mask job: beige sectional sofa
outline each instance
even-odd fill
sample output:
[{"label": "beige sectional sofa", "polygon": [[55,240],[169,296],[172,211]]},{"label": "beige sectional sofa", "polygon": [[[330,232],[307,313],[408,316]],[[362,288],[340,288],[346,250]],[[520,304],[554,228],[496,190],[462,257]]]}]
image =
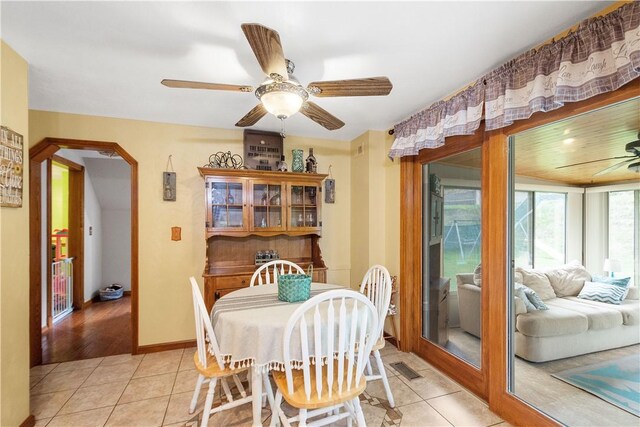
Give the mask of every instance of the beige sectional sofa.
[{"label": "beige sectional sofa", "polygon": [[[515,352],[519,357],[534,362],[541,362],[558,359],[640,343],[640,304],[637,287],[632,287],[624,300],[618,305],[585,300],[577,297],[581,288],[580,281],[584,282],[583,274],[572,275],[572,266],[568,274],[564,271],[533,272],[529,270],[517,269],[515,277],[516,282],[522,283],[534,289],[550,309],[527,312],[524,303],[516,296],[515,303]],[[461,329],[475,336],[480,337],[481,289],[473,283],[473,273],[457,275],[460,322]],[[545,282],[541,288],[531,281],[545,281],[541,274],[545,275],[552,289],[551,294]]]}]

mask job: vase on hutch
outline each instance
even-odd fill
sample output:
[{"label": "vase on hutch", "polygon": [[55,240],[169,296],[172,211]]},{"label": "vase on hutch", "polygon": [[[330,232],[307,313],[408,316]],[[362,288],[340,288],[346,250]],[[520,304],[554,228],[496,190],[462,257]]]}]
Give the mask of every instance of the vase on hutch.
[{"label": "vase on hutch", "polygon": [[293,172],[304,172],[304,168],[305,168],[303,160],[303,150],[299,149],[293,149],[292,152],[292,163],[291,168]]}]

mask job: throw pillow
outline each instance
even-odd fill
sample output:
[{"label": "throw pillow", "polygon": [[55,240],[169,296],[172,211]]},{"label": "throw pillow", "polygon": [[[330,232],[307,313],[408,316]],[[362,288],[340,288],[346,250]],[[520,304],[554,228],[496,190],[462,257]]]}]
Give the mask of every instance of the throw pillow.
[{"label": "throw pillow", "polygon": [[[530,304],[534,306],[536,310],[548,310],[548,307],[542,300],[535,292],[535,291],[528,287],[520,283],[514,283],[514,289],[522,289]],[[525,305],[527,305],[526,302],[525,300]]]},{"label": "throw pillow", "polygon": [[519,298],[524,304],[527,312],[531,312],[537,310],[535,306],[531,303],[524,292],[524,289],[521,287],[517,287],[517,285],[514,289],[514,293],[515,297]]},{"label": "throw pillow", "polygon": [[585,281],[592,280],[591,275],[586,271],[585,267],[575,261],[558,268],[549,270],[545,272],[557,297],[574,296],[578,295],[583,286]]},{"label": "throw pillow", "polygon": [[552,287],[548,278],[543,272],[535,270],[530,270],[519,267],[515,269],[517,273],[521,273],[523,279],[522,283],[535,291],[538,296],[543,300],[551,299],[556,297],[553,287]]},{"label": "throw pillow", "polygon": [[587,281],[578,296],[578,298],[612,304],[619,305],[624,297],[625,289],[619,286],[605,283]]},{"label": "throw pillow", "polygon": [[626,298],[629,291],[629,287],[628,285],[630,281],[631,277],[621,278],[615,278],[611,277],[594,275],[592,279],[593,282],[604,283],[613,285],[618,286],[624,289],[625,291],[623,299]]},{"label": "throw pillow", "polygon": [[479,264],[475,269],[473,275],[473,281],[476,286],[481,287],[482,283],[482,273],[481,264]]}]

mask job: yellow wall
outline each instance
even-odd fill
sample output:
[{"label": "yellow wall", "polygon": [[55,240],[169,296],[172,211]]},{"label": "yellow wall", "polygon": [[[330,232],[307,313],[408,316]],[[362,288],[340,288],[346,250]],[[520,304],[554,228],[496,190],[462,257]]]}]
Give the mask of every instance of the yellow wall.
[{"label": "yellow wall", "polygon": [[[28,170],[28,162],[23,159],[23,206],[19,208],[0,207],[0,426],[18,426],[29,416],[29,333],[28,327],[29,301],[29,265]],[[23,135],[25,146],[23,154],[25,154],[28,137],[28,64],[4,42],[0,42],[0,118],[2,124]]]},{"label": "yellow wall", "polygon": [[[399,275],[400,264],[399,259],[400,250],[399,231],[400,208],[399,203],[400,171],[399,160],[392,162],[387,155],[394,138],[382,131],[368,131],[351,142],[351,193],[351,284],[354,288],[359,286],[363,276],[369,267],[375,264],[381,264],[387,267],[391,275]],[[387,324],[386,330],[392,332],[391,325]],[[358,147],[363,147],[360,155]],[[400,319],[396,316],[396,326]],[[397,281],[401,285],[400,276]]]},{"label": "yellow wall", "polygon": [[[206,163],[211,154],[220,151],[243,152],[242,131],[158,123],[31,110],[29,114],[30,145],[34,145],[46,137],[54,137],[118,142],[139,164],[139,331],[139,344],[144,345],[193,339],[194,331],[192,310],[187,278],[193,275],[202,283],[205,250],[204,229],[205,218],[203,181],[196,168]],[[351,265],[350,234],[350,145],[348,141],[325,140],[288,136],[284,143],[288,163],[291,164],[291,148],[304,148],[306,157],[309,147],[313,147],[320,173],[326,173],[330,164],[336,183],[336,204],[323,204],[323,234],[321,245],[323,257],[329,269],[327,278],[329,282],[348,285]],[[172,162],[177,175],[177,202],[162,201],[162,172],[166,169],[168,155],[173,155]],[[182,240],[177,242],[170,241],[170,229],[173,225],[182,227]]]},{"label": "yellow wall", "polygon": [[[69,229],[69,217],[68,213],[69,201],[69,172],[68,167],[60,165],[54,162],[52,166],[51,195],[51,224],[52,222],[51,230],[53,234],[57,230]],[[68,256],[68,246],[58,248],[61,256]],[[67,239],[61,239],[61,245],[68,245]],[[51,238],[52,245],[57,241]]]}]

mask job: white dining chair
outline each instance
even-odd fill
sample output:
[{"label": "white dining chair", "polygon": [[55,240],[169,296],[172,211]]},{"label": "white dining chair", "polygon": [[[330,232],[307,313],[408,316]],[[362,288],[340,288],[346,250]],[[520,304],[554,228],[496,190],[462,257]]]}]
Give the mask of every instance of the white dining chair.
[{"label": "white dining chair", "polygon": [[283,274],[305,274],[304,270],[299,266],[291,261],[283,260],[275,260],[266,263],[259,267],[253,274],[251,278],[250,285],[251,287],[257,285],[277,284],[277,276]]},{"label": "white dining chair", "polygon": [[388,271],[383,265],[373,265],[365,274],[361,283],[360,292],[365,295],[373,303],[377,310],[379,321],[377,336],[378,340],[373,346],[372,352],[376,362],[378,374],[374,375],[371,365],[370,360],[367,361],[367,381],[382,380],[389,405],[393,408],[395,404],[381,356],[379,351],[385,346],[384,331],[384,324],[389,308],[392,290],[392,281]]},{"label": "white dining chair", "polygon": [[[189,410],[190,415],[195,411],[202,384],[209,381],[209,386],[204,407],[201,426],[207,426],[210,415],[218,412],[236,407],[243,404],[252,402],[252,396],[248,395],[237,375],[247,371],[247,367],[234,369],[229,367],[221,356],[216,337],[198,285],[194,277],[190,278],[192,290],[196,327],[197,350],[193,357],[196,369],[199,373],[194,393]],[[221,386],[227,400],[225,404],[212,408],[216,385],[219,378]],[[241,395],[241,399],[234,399],[227,381],[228,376],[232,378]],[[268,378],[265,374],[265,393],[272,404],[272,391]]]},{"label": "white dining chair", "polygon": [[[283,338],[284,371],[273,371],[273,378],[277,387],[275,402],[272,408],[271,426],[275,426],[280,420],[286,426],[297,421],[299,426],[318,426],[332,424],[346,417],[350,426],[354,418],[359,426],[366,426],[358,396],[366,389],[365,366],[373,345],[377,339],[378,317],[376,308],[364,295],[345,288],[322,293],[306,301],[292,314],[287,323]],[[298,415],[288,419],[281,407],[282,398],[291,406],[298,409]],[[310,419],[325,416],[315,420]]]}]

